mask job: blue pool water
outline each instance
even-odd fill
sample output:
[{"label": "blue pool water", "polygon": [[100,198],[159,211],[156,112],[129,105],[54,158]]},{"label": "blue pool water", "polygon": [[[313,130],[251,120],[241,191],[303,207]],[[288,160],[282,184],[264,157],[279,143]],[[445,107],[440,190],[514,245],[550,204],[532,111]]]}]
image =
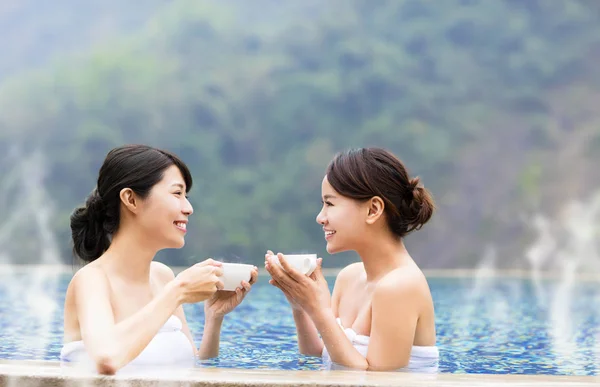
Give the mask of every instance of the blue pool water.
[{"label": "blue pool water", "polygon": [[[441,357],[440,372],[455,373],[598,375],[600,364],[600,284],[591,282],[577,284],[571,289],[558,281],[546,281],[537,286],[529,280],[517,279],[451,279],[429,278],[436,309],[438,340]],[[293,370],[306,369],[315,370],[324,369],[320,359],[299,355],[296,344],[294,323],[287,302],[279,290],[267,284],[267,277],[261,277],[242,305],[226,317],[222,333],[221,356],[201,365],[210,367],[280,369]],[[65,290],[71,275],[48,276],[41,285],[29,275],[1,275],[0,280],[0,359],[57,360],[62,340],[62,310]],[[199,305],[185,305],[188,322],[197,343],[201,339],[203,324],[203,307]],[[334,278],[328,278],[329,285],[333,288]]]}]

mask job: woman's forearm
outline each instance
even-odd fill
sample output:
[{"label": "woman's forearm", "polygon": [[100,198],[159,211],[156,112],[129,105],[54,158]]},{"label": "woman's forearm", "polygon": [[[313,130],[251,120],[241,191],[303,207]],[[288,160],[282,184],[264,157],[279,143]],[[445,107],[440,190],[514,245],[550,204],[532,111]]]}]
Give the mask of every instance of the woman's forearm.
[{"label": "woman's forearm", "polygon": [[198,351],[198,355],[200,359],[208,359],[216,357],[219,355],[219,350],[221,329],[223,320],[223,317],[207,317],[205,322],[203,334],[199,350]]},{"label": "woman's forearm", "polygon": [[297,332],[299,352],[304,355],[311,356],[321,356],[323,349],[323,342],[319,336],[319,333],[310,317],[302,310],[294,309],[293,314]]}]

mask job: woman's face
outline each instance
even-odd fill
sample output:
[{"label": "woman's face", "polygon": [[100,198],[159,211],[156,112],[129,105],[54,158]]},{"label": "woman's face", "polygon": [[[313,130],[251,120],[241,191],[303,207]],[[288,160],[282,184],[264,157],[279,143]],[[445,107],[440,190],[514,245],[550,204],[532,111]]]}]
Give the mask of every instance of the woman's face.
[{"label": "woman's face", "polygon": [[336,192],[330,184],[325,176],[322,183],[322,198],[323,206],[316,218],[316,221],[323,226],[324,234],[327,244],[326,248],[328,253],[332,254],[355,249],[361,243],[364,238],[366,225],[365,220],[368,213],[368,208],[356,200],[345,197]]},{"label": "woman's face", "polygon": [[186,188],[184,179],[179,169],[174,165],[165,170],[163,179],[156,184],[152,189],[148,197],[143,202],[143,207],[139,214],[138,220],[148,238],[149,243],[156,244],[160,249],[165,248],[180,248],[184,246],[185,242],[184,238],[186,233],[188,218],[193,212],[193,208],[186,196]]}]

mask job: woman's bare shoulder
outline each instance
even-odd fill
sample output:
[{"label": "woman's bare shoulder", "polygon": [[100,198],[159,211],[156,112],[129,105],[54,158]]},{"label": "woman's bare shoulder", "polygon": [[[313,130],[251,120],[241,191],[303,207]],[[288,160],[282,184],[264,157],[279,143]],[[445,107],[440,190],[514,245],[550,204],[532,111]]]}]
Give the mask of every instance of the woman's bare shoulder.
[{"label": "woman's bare shoulder", "polygon": [[357,262],[349,265],[340,270],[336,278],[336,282],[340,281],[345,282],[350,280],[364,273],[364,264],[361,262]]},{"label": "woman's bare shoulder", "polygon": [[101,286],[107,283],[108,280],[106,274],[99,265],[93,264],[95,263],[90,263],[76,271],[71,279],[67,289],[76,289],[82,286],[89,286],[93,284],[97,284]]},{"label": "woman's bare shoulder", "polygon": [[410,295],[414,296],[423,295],[430,291],[425,277],[421,270],[417,267],[408,266],[395,269],[384,276],[377,284],[375,288],[375,294],[383,295],[386,294],[390,297],[405,295],[403,296]]},{"label": "woman's bare shoulder", "polygon": [[175,278],[174,272],[170,267],[165,264],[155,261],[151,261],[150,273],[151,277],[159,281],[163,286]]}]

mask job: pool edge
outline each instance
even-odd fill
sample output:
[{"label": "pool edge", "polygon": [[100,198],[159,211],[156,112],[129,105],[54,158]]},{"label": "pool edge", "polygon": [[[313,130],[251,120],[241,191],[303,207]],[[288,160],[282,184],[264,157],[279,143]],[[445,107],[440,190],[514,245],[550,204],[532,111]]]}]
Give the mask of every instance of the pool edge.
[{"label": "pool edge", "polygon": [[215,386],[230,387],[253,386],[259,387],[276,386],[316,386],[323,387],[346,386],[404,386],[408,387],[425,386],[456,386],[460,385],[497,386],[508,384],[512,386],[567,386],[571,385],[584,386],[597,386],[600,382],[600,378],[592,376],[510,375],[476,374],[427,374],[387,372],[327,371],[294,371],[209,368],[196,368],[187,370],[175,371],[168,376],[154,376],[150,375],[138,376],[102,376],[86,374],[76,370],[61,368],[59,362],[45,361],[32,361],[0,360],[0,387],[29,387],[104,386],[108,387],[117,386],[160,387],[181,386]]}]

